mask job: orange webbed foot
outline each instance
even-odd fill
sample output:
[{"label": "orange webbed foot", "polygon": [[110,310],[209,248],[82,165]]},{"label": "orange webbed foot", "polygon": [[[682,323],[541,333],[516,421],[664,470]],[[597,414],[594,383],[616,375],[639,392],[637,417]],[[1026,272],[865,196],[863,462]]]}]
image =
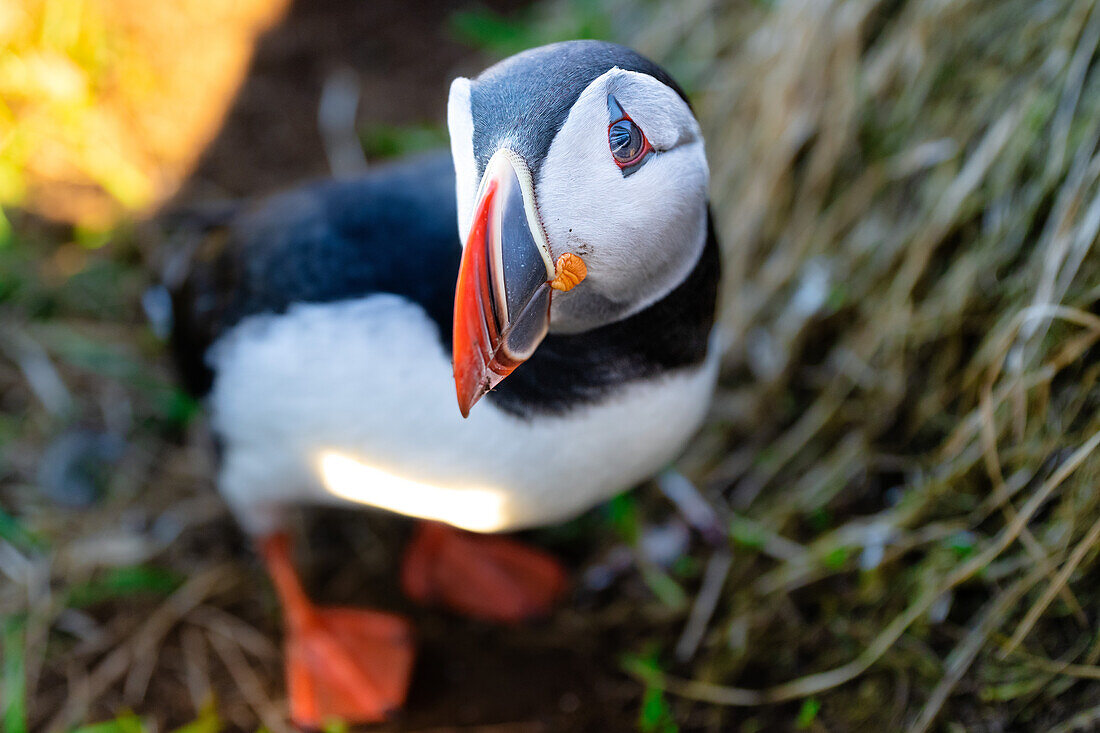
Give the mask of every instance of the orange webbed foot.
[{"label": "orange webbed foot", "polygon": [[402,572],[402,584],[407,595],[418,602],[442,604],[460,613],[483,620],[512,623],[548,614],[567,589],[567,576],[559,562],[547,553],[505,537],[475,534],[436,523],[423,522],[418,527],[406,552]]},{"label": "orange webbed foot", "polygon": [[296,725],[318,729],[335,718],[350,723],[380,722],[404,704],[415,654],[411,626],[402,618],[392,614],[352,608],[324,608],[315,606],[306,596],[291,563],[288,541],[284,535],[273,535],[262,542],[263,555],[284,607],[286,634],[284,643],[288,692],[291,718]]}]

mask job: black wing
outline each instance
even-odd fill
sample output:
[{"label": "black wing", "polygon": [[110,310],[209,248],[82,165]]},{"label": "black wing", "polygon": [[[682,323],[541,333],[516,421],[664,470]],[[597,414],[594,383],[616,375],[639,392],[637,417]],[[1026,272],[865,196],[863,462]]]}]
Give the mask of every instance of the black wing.
[{"label": "black wing", "polygon": [[176,221],[187,243],[183,261],[169,267],[179,274],[166,276],[173,306],[172,348],[185,385],[198,395],[209,390],[213,376],[206,362],[206,351],[220,336],[249,315],[284,312],[295,303],[337,301],[382,292],[402,295],[420,304],[449,338],[455,279],[462,250],[457,234],[453,166],[449,155],[439,153],[384,167],[353,180],[316,182],[249,205],[223,209],[211,216]]}]

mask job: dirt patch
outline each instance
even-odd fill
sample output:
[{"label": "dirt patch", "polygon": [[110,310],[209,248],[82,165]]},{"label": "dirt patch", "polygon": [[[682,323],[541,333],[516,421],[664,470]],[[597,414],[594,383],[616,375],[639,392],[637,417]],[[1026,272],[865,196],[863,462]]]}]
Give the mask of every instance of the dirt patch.
[{"label": "dirt patch", "polygon": [[[260,39],[248,74],[235,99],[219,135],[207,149],[178,199],[217,196],[237,197],[272,191],[304,178],[330,174],[316,120],[323,83],[336,71],[350,69],[359,83],[360,97],[357,118],[361,130],[378,125],[443,124],[449,83],[456,75],[478,73],[490,60],[454,39],[447,26],[453,13],[471,4],[429,0],[411,5],[401,1],[326,0],[325,2],[294,2],[285,20]],[[505,13],[530,3],[513,0],[498,0],[484,5]]]}]

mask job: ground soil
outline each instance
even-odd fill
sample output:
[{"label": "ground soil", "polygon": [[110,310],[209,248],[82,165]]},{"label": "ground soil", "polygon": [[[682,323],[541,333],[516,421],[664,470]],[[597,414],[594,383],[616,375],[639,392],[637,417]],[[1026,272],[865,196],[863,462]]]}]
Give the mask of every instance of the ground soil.
[{"label": "ground soil", "polygon": [[[448,29],[449,19],[458,11],[472,7],[470,2],[379,0],[326,0],[315,2],[300,0],[292,4],[285,19],[260,39],[248,73],[215,140],[208,147],[176,200],[185,202],[219,195],[248,196],[283,188],[296,181],[329,173],[316,118],[322,87],[329,75],[344,68],[352,70],[360,82],[361,95],[357,118],[361,128],[382,124],[397,126],[444,122],[448,86],[455,75],[477,73],[491,59],[457,40]],[[477,4],[506,14],[530,3],[523,0],[498,0]]]}]

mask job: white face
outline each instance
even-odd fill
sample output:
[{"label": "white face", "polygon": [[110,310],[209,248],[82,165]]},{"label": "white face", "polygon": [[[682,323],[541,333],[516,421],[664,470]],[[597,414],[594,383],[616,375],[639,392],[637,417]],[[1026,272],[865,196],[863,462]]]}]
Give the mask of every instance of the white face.
[{"label": "white face", "polygon": [[[578,98],[555,137],[534,182],[536,204],[554,260],[567,251],[580,256],[587,266],[588,277],[571,291],[554,295],[551,311],[551,331],[561,333],[580,332],[626,317],[657,301],[683,281],[698,260],[706,240],[708,171],[701,131],[690,109],[675,91],[649,75],[613,68],[590,83]],[[468,233],[479,182],[474,158],[469,79],[459,78],[452,85],[447,110],[455,166],[459,233],[463,242]],[[642,132],[654,151],[626,175],[611,152],[608,130],[615,117],[609,109],[609,94]]]}]

